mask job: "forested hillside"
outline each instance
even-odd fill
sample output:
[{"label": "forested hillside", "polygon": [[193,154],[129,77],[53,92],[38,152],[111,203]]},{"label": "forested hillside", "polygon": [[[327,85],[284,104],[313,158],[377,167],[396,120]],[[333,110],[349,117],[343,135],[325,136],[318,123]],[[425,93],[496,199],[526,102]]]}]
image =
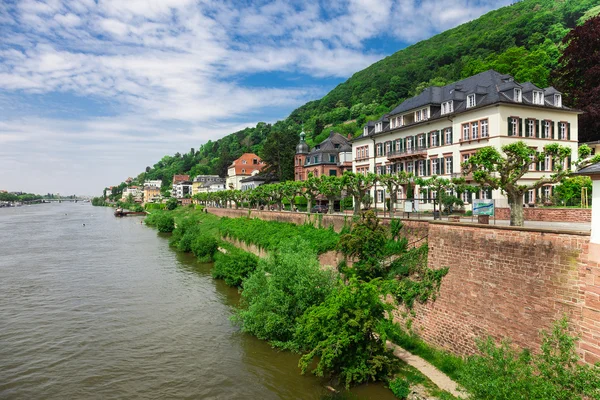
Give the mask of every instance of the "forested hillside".
[{"label": "forested hillside", "polygon": [[138,176],[138,181],[145,179],[161,179],[168,186],[173,175],[177,173],[226,175],[227,166],[244,152],[254,152],[260,155],[281,179],[293,179],[293,157],[302,123],[307,134],[307,140],[311,145],[324,139],[332,129],[344,134],[357,134],[366,120],[378,118],[405,99],[417,94],[427,86],[445,84],[492,68],[500,72],[514,75],[517,81],[530,81],[543,87],[552,85],[551,71],[557,66],[562,48],[561,41],[569,31],[584,19],[597,15],[600,10],[600,0],[526,0],[491,12],[475,20],[403,49],[357,73],[319,100],[312,101],[293,111],[289,117],[272,125],[264,123],[236,132],[216,141],[209,141],[197,150],[193,148],[187,153],[167,156]]}]

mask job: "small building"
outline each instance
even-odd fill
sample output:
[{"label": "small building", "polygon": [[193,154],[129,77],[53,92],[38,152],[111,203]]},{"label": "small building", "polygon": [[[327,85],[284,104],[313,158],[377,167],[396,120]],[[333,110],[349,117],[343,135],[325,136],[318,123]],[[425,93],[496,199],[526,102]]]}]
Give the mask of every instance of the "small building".
[{"label": "small building", "polygon": [[255,175],[245,178],[240,181],[242,191],[251,190],[255,188],[264,184],[278,183],[278,182],[273,175],[267,175],[255,174]]},{"label": "small building", "polygon": [[295,181],[302,181],[306,180],[310,172],[316,177],[323,175],[332,176],[341,176],[345,171],[352,171],[352,152],[351,137],[347,138],[338,133],[331,131],[329,137],[317,145],[311,151],[305,141],[305,132],[300,132],[300,141],[296,148],[295,165]]},{"label": "small building", "polygon": [[146,180],[144,183],[144,187],[150,186],[151,187],[156,187],[160,189],[162,185],[162,181],[160,180]]},{"label": "small building", "polygon": [[124,201],[128,200],[130,194],[133,197],[134,201],[141,201],[143,194],[142,190],[136,186],[130,186],[132,187],[127,187],[123,189],[122,196],[122,200]]},{"label": "small building", "polygon": [[191,205],[192,203],[192,199],[190,198],[183,198],[179,199],[179,201],[182,206]]},{"label": "small building", "polygon": [[241,189],[241,180],[250,176],[258,174],[265,166],[265,164],[255,153],[244,153],[241,157],[232,162],[232,163],[228,168],[228,175],[226,181],[226,185],[228,189],[239,190]]},{"label": "small building", "polygon": [[144,203],[157,202],[157,200],[160,200],[161,196],[160,187],[147,185],[144,188],[143,195]]},{"label": "small building", "polygon": [[174,175],[173,177],[172,196],[179,199],[184,197],[187,195],[192,196],[192,183],[190,179],[189,175]]},{"label": "small building", "polygon": [[201,193],[216,192],[216,191],[225,190],[226,186],[226,180],[217,175],[198,175],[193,179],[192,186],[192,190],[193,194]]}]

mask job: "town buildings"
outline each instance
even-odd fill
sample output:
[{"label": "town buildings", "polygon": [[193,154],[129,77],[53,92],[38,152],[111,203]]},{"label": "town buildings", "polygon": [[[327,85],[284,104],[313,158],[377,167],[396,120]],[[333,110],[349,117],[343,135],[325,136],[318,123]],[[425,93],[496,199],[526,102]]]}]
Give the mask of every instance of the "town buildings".
[{"label": "town buildings", "polygon": [[[493,146],[499,149],[504,145],[520,140],[541,151],[547,144],[556,143],[570,147],[572,152],[569,163],[576,160],[578,143],[577,112],[562,105],[562,94],[552,87],[540,88],[529,82],[523,83],[516,82],[512,76],[490,70],[442,87],[429,87],[420,94],[403,102],[388,114],[376,121],[369,121],[364,128],[362,135],[353,141],[353,171],[360,173],[373,172],[379,174],[407,171],[419,177],[442,176],[448,178],[461,176],[461,164],[482,147]],[[521,182],[534,181],[545,175],[551,175],[553,167],[550,158],[536,165],[532,164]],[[531,191],[524,196],[523,203],[535,203],[552,195],[552,185],[547,185],[536,191]],[[493,191],[483,189],[473,196],[465,195],[464,200],[469,203],[473,197],[497,199],[498,205],[506,206],[506,200],[499,190]],[[388,196],[380,186],[371,192],[380,208]],[[417,188],[415,196],[424,200],[430,198],[431,194]],[[400,199],[406,196],[405,190],[398,194]],[[467,181],[473,183],[472,176],[466,176]]]},{"label": "town buildings", "polygon": [[146,180],[144,183],[144,187],[148,186],[152,187],[156,187],[160,189],[162,185],[162,180]]},{"label": "town buildings", "polygon": [[161,198],[160,186],[146,185],[144,186],[143,195],[144,203],[155,202]]},{"label": "town buildings", "polygon": [[241,157],[232,162],[232,163],[228,168],[228,172],[226,182],[227,189],[239,190],[242,188],[241,180],[250,176],[258,174],[265,166],[264,162],[256,154],[250,153],[244,153]]},{"label": "town buildings", "polygon": [[180,199],[192,195],[192,183],[190,179],[189,175],[173,175],[172,197]]},{"label": "town buildings", "polygon": [[352,146],[349,139],[338,133],[331,131],[327,139],[318,144],[311,150],[305,141],[305,133],[301,132],[300,137],[300,141],[296,148],[296,153],[294,165],[296,181],[303,181],[307,179],[310,172],[316,177],[323,175],[334,176],[341,176],[345,170],[352,171]]},{"label": "town buildings", "polygon": [[265,184],[278,183],[274,176],[268,175],[262,175],[256,174],[249,177],[245,178],[240,181],[242,191],[254,189],[259,186]]},{"label": "town buildings", "polygon": [[226,189],[225,178],[222,178],[217,175],[198,175],[193,179],[192,186],[192,194],[203,193],[209,193],[221,191]]},{"label": "town buildings", "polygon": [[126,187],[123,189],[122,196],[122,200],[126,202],[129,198],[130,194],[136,202],[141,202],[142,200],[143,192],[139,187],[135,186],[129,186],[131,187]]}]

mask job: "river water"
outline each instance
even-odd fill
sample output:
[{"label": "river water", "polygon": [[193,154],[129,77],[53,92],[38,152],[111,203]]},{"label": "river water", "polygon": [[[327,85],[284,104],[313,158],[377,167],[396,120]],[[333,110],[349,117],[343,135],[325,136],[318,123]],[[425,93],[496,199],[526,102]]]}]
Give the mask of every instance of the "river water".
[{"label": "river water", "polygon": [[[301,376],[297,367],[298,355],[275,351],[267,344],[241,332],[229,319],[239,298],[237,291],[210,277],[211,265],[198,263],[193,257],[170,250],[166,238],[142,224],[139,217],[113,218],[112,209],[79,203],[38,205],[0,210],[0,399],[320,399],[326,397],[325,382],[309,375]],[[378,384],[355,388],[345,397],[361,399],[393,399],[391,392]]]}]

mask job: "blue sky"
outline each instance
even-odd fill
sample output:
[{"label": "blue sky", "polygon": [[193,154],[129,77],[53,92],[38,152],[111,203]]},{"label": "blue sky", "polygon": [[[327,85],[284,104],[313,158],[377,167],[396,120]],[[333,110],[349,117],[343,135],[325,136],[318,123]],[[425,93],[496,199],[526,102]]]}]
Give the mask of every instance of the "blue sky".
[{"label": "blue sky", "polygon": [[299,105],[322,96],[354,73],[408,45],[475,18],[490,10],[509,4],[506,0],[449,0],[253,1],[173,0],[5,0],[0,3],[0,189],[40,193],[99,194],[103,187],[119,183],[129,176],[134,176],[166,154],[184,151],[261,121],[273,122],[286,116]]}]

